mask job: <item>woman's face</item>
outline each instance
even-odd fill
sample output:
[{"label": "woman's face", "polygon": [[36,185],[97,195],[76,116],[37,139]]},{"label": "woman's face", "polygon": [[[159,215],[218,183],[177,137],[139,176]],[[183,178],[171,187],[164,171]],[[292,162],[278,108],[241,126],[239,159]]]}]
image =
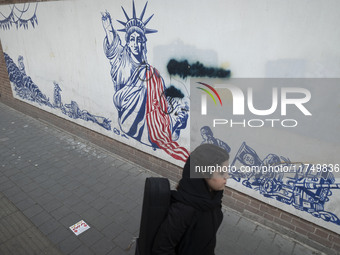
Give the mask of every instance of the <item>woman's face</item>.
[{"label": "woman's face", "polygon": [[[229,177],[229,175],[227,171],[226,172],[220,171],[222,172],[215,172],[213,173],[211,178],[207,179],[206,180],[208,184],[208,185],[212,190],[217,191],[224,190],[226,183],[226,182]],[[222,169],[224,166],[224,169],[228,169],[229,163],[228,159],[227,161],[223,162],[221,165]]]},{"label": "woman's face", "polygon": [[142,48],[142,38],[140,34],[136,32],[133,32],[129,37],[128,46],[133,54],[136,56],[139,56],[141,54]]}]

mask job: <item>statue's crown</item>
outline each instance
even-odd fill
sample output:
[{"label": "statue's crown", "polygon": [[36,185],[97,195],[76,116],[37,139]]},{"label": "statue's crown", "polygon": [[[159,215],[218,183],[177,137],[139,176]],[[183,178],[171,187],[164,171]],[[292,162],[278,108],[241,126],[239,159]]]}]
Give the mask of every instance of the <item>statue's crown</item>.
[{"label": "statue's crown", "polygon": [[146,34],[158,32],[157,30],[146,28],[147,23],[150,21],[153,16],[153,14],[146,20],[143,23],[143,18],[145,13],[148,2],[147,1],[142,12],[139,18],[136,17],[136,14],[134,0],[133,3],[133,17],[131,18],[130,19],[123,7],[122,8],[122,9],[127,20],[128,21],[124,22],[119,20],[116,20],[124,26],[124,29],[119,29],[118,31],[124,32],[128,32],[130,28],[134,27],[138,27],[139,28]]}]

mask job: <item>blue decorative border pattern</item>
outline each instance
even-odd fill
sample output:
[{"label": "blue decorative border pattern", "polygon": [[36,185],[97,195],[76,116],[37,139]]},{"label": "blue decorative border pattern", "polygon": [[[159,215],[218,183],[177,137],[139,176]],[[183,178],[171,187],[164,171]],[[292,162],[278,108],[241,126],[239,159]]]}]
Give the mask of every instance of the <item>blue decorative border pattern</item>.
[{"label": "blue decorative border pattern", "polygon": [[[29,23],[31,24],[34,29],[36,24],[38,26],[38,22],[36,14],[38,3],[35,3],[35,8],[33,3],[25,3],[20,5],[14,4],[9,6],[10,10],[10,12],[7,16],[0,12],[0,14],[3,18],[0,22],[0,28],[4,30],[10,29],[11,28],[13,24],[15,24],[17,29],[22,26],[24,29],[28,29]],[[32,16],[28,14],[33,12],[33,8],[34,8],[34,12]],[[28,15],[29,15],[30,16],[26,17]]]}]

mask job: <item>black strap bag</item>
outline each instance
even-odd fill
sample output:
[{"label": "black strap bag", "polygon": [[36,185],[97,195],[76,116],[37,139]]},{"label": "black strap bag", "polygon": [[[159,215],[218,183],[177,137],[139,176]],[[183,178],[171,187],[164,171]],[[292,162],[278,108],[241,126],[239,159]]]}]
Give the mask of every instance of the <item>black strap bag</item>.
[{"label": "black strap bag", "polygon": [[151,255],[151,253],[153,242],[160,226],[167,216],[170,205],[171,198],[170,185],[169,180],[165,178],[152,177],[146,178],[143,201],[141,220],[139,236],[136,241],[136,248],[135,255]]}]

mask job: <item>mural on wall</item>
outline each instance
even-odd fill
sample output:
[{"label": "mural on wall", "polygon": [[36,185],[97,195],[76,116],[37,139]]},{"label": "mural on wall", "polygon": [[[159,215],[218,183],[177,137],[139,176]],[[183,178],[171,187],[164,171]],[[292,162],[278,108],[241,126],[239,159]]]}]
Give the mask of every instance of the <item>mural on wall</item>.
[{"label": "mural on wall", "polygon": [[[181,102],[181,93],[176,93],[180,95],[171,95],[171,86],[167,89],[163,79],[155,67],[151,66],[147,61],[146,35],[158,31],[145,27],[154,15],[143,21],[147,6],[147,2],[139,17],[136,16],[135,5],[133,1],[133,11],[131,19],[122,6],[122,8],[127,22],[118,21],[124,28],[118,30],[114,29],[110,13],[106,11],[102,15],[102,23],[106,35],[104,39],[104,52],[111,65],[111,76],[114,87],[113,103],[118,112],[118,121],[121,132],[145,145],[150,146],[155,150],[160,148],[169,155],[177,160],[186,161],[189,155],[188,150],[177,143],[181,130],[187,127],[189,105]],[[123,44],[117,31],[125,32],[125,44]]]},{"label": "mural on wall", "polygon": [[38,3],[25,3],[23,4],[17,4],[9,5],[8,7],[8,11],[9,12],[5,13],[0,12],[1,16],[0,24],[0,28],[5,30],[11,28],[14,23],[17,29],[23,27],[24,29],[28,29],[29,25],[30,24],[31,24],[33,28],[38,24],[38,22],[36,14]]},{"label": "mural on wall", "polygon": [[[210,143],[219,145],[232,155],[230,162],[235,158],[234,167],[250,164],[264,165],[277,162],[288,165],[293,163],[279,155],[284,155],[309,160],[334,163],[338,158],[329,153],[338,134],[335,128],[326,133],[326,126],[336,127],[338,123],[333,105],[325,105],[322,114],[314,117],[318,120],[316,132],[293,132],[293,139],[299,146],[295,147],[281,136],[276,136],[270,128],[243,135],[243,130],[233,130],[228,140],[223,138],[226,133],[203,124],[195,125],[188,123],[200,108],[193,103],[195,94],[189,86],[195,77],[230,78],[231,71],[220,67],[227,67],[232,62],[233,78],[256,77],[289,77],[297,73],[304,77],[338,77],[338,70],[334,67],[339,55],[338,39],[333,20],[337,19],[335,4],[310,6],[305,3],[294,3],[297,11],[312,8],[305,18],[310,22],[301,23],[290,11],[291,4],[275,2],[255,9],[245,9],[244,4],[237,1],[219,1],[213,6],[209,1],[169,2],[166,9],[160,1],[129,1],[121,4],[106,0],[95,1],[51,1],[27,4],[2,5],[0,19],[1,39],[14,97],[41,109],[100,133],[106,136],[181,167],[189,154],[188,149],[195,144]],[[281,175],[235,173],[230,187],[332,230],[339,233],[339,178],[333,173],[314,175],[307,167],[298,172]],[[194,87],[200,86],[198,100],[205,91],[212,106],[214,102],[218,113],[223,106],[215,92],[202,83],[194,83]],[[292,62],[286,60],[287,56],[293,59],[298,71],[271,65],[275,61],[286,61],[290,67]],[[290,37],[296,47],[293,53],[287,43],[277,48],[272,42],[281,42]],[[315,95],[330,102],[323,83],[322,89],[316,89]],[[315,138],[322,142],[322,146],[310,147],[304,144]],[[265,147],[260,135],[278,142]],[[228,110],[233,102],[229,94],[224,93],[227,99],[223,104]],[[266,101],[255,100],[255,108],[267,107]],[[200,12],[210,8],[205,19],[199,18]],[[257,98],[257,90],[262,88],[254,85],[254,94]],[[287,28],[281,33],[276,33],[278,27]],[[322,47],[322,42],[327,39],[329,47]],[[277,155],[266,156],[268,151],[275,151]],[[190,136],[193,132],[196,138],[192,144]],[[311,44],[309,39],[316,37],[316,43]],[[329,9],[320,14],[320,7]],[[252,40],[252,47],[248,46],[250,36]],[[313,158],[319,148],[318,159]],[[179,12],[178,6],[184,7]],[[193,8],[189,13],[186,8]]]},{"label": "mural on wall", "polygon": [[229,153],[230,153],[231,149],[229,145],[223,141],[217,138],[215,138],[211,129],[209,126],[205,126],[200,129],[200,132],[203,139],[202,144],[206,143],[211,144],[217,145],[218,146],[224,149]]},{"label": "mural on wall", "polygon": [[62,113],[73,119],[81,119],[86,121],[90,121],[108,130],[111,130],[110,120],[104,117],[98,116],[93,115],[86,110],[81,110],[78,105],[74,100],[69,104],[63,104],[61,97],[61,89],[58,83],[54,82],[54,97],[52,103],[46,95],[42,93],[38,86],[32,81],[31,77],[26,75],[25,68],[22,55],[18,57],[18,67],[8,55],[9,54],[4,53],[5,60],[9,76],[9,80],[14,84],[14,90],[17,96],[21,98],[29,101],[38,103],[40,105],[44,105],[48,107],[56,109],[60,109]]},{"label": "mural on wall", "polygon": [[[300,163],[299,164],[293,163],[287,158],[270,153],[262,160],[258,155],[255,150],[243,142],[239,149],[230,166],[235,167],[236,171],[231,171],[230,175],[235,181],[240,182],[246,187],[258,192],[265,197],[275,199],[280,202],[290,205],[296,209],[307,212],[317,218],[340,225],[340,219],[334,213],[324,210],[325,203],[330,201],[333,189],[340,189],[340,183],[335,183],[334,174],[326,169],[323,171],[315,171],[312,165]],[[220,140],[216,141],[212,134],[211,130],[207,125],[201,128],[203,140],[202,143],[213,143],[230,152],[230,147],[226,148],[226,143]],[[284,166],[292,168],[290,172],[278,171],[266,171],[269,166]],[[245,172],[240,170],[240,166],[257,167],[261,170]]]}]

